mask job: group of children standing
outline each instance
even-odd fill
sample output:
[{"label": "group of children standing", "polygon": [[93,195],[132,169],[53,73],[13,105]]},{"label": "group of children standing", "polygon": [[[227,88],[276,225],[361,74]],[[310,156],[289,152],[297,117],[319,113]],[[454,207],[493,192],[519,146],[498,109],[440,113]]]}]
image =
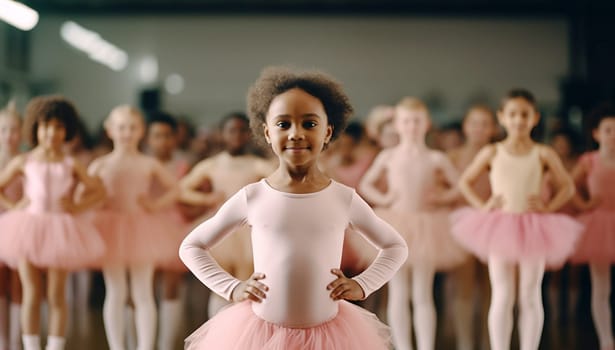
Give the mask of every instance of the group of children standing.
[{"label": "group of children standing", "polygon": [[[248,91],[248,118],[240,114],[227,116],[220,126],[226,150],[192,167],[171,152],[176,125],[172,117],[159,112],[148,116],[148,156],[138,148],[146,130],[144,116],[132,106],[114,107],[104,125],[114,149],[86,165],[65,150],[65,144],[75,136],[78,114],[71,102],[59,96],[36,97],[26,107],[24,121],[34,146],[30,152],[18,154],[20,121],[12,105],[0,113],[0,205],[7,211],[0,216],[0,260],[13,269],[0,272],[2,293],[10,290],[12,315],[20,301],[23,349],[40,350],[40,304],[45,292],[49,307],[47,350],[64,349],[67,312],[64,289],[68,271],[101,269],[105,280],[104,325],[110,350],[125,349],[124,310],[128,302],[134,306],[138,350],[171,349],[181,317],[179,283],[187,268],[218,296],[209,297],[210,320],[187,339],[187,349],[386,349],[392,343],[397,350],[413,349],[412,328],[418,350],[434,349],[437,323],[433,295],[435,272],[449,270],[455,287],[453,301],[459,349],[473,349],[472,297],[475,292],[489,293],[480,282],[481,261],[487,264],[492,297],[487,321],[491,349],[498,350],[510,348],[514,299],[518,298],[520,349],[538,349],[544,317],[540,287],[545,269],[557,269],[568,261],[590,264],[592,280],[592,314],[602,350],[614,350],[609,302],[611,265],[615,260],[615,193],[607,181],[615,175],[615,110],[603,109],[594,114],[593,136],[600,149],[582,156],[570,175],[555,151],[532,140],[530,134],[540,118],[535,99],[527,90],[514,90],[504,97],[496,118],[507,133],[503,141],[492,143],[496,119],[487,107],[472,107],[464,120],[465,145],[448,154],[428,148],[425,137],[432,124],[427,106],[417,98],[405,97],[395,107],[382,110],[384,116],[372,133],[396,135],[371,161],[354,160],[348,151],[338,161],[337,172],[327,167],[323,154],[338,137],[347,150],[354,148],[343,132],[353,109],[340,84],[325,74],[268,68]],[[388,282],[387,327],[372,314],[343,300],[360,302]],[[270,148],[278,162],[251,156],[246,149],[251,132]],[[158,312],[153,290],[155,270],[163,271],[163,294]],[[569,201],[583,213],[578,219],[557,211]],[[207,208],[195,221],[184,209],[185,205]],[[350,278],[344,274],[358,264],[362,266]],[[547,178],[552,194],[541,196]],[[8,311],[7,303],[0,302],[0,313]],[[12,330],[12,345],[20,331]]]}]

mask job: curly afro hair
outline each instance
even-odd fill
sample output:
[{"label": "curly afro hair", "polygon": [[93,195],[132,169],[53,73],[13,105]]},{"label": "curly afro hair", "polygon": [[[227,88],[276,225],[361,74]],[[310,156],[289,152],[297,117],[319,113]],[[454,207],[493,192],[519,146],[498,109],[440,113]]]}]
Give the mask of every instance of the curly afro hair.
[{"label": "curly afro hair", "polygon": [[289,90],[296,88],[300,89],[320,100],[327,115],[328,123],[333,129],[331,141],[335,140],[344,130],[348,120],[354,112],[348,97],[343,90],[341,84],[326,74],[316,71],[298,72],[286,67],[267,67],[262,72],[260,76],[250,88],[247,97],[247,106],[250,124],[254,134],[264,138],[262,126],[266,121],[266,117],[272,100],[277,96]]},{"label": "curly afro hair", "polygon": [[77,124],[79,120],[78,113],[73,104],[68,100],[62,96],[58,95],[48,95],[35,97],[29,101],[26,107],[24,115],[24,134],[29,143],[33,146],[38,146],[37,130],[39,123],[54,120],[61,122],[64,126],[66,132],[65,141],[69,141],[74,137],[77,130]]}]

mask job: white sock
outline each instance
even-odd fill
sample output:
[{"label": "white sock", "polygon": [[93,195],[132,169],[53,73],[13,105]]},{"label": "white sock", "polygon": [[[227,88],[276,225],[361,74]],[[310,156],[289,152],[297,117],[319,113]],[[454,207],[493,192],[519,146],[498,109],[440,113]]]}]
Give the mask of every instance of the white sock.
[{"label": "white sock", "polygon": [[134,310],[133,307],[126,306],[124,309],[124,317],[125,321],[124,322],[126,329],[125,329],[127,349],[134,350],[137,346],[137,338],[135,324]]},{"label": "white sock", "polygon": [[127,296],[126,270],[120,267],[108,267],[103,269],[103,274],[106,292],[103,308],[103,318],[105,331],[108,345],[110,350],[121,350],[125,349],[124,342],[125,308]]},{"label": "white sock", "polygon": [[413,320],[416,337],[417,350],[429,350],[435,348],[436,330],[436,312],[433,297],[433,288],[435,269],[430,266],[417,266],[415,265],[412,270],[412,278],[413,282],[412,287]]},{"label": "white sock", "polygon": [[591,288],[592,288],[591,303],[592,316],[601,349],[613,349],[614,345],[614,338],[612,328],[612,323],[610,301],[611,284],[610,271],[610,265],[606,264],[590,264]]},{"label": "white sock", "polygon": [[542,280],[544,273],[544,263],[535,263],[523,262],[519,264],[519,296],[518,300],[519,308],[519,341],[521,350],[525,350],[538,349],[542,333],[544,322],[544,314],[541,291]]},{"label": "white sock", "polygon": [[153,266],[145,265],[141,266],[130,266],[130,287],[132,299],[134,306],[134,314],[137,337],[137,350],[150,350],[155,348],[156,339],[157,317],[157,312],[153,290],[153,276],[154,270]]},{"label": "white sock", "polygon": [[412,322],[410,306],[410,297],[409,282],[410,272],[408,266],[404,265],[389,282],[388,289],[388,298],[387,307],[388,323],[391,329],[392,342],[396,350],[412,350]]},{"label": "white sock", "polygon": [[182,304],[181,299],[176,299],[172,300],[163,300],[160,307],[159,326],[158,350],[170,350],[174,349],[182,318]]},{"label": "white sock", "polygon": [[492,293],[491,294],[491,302],[488,315],[488,327],[491,349],[494,350],[501,350],[510,349],[510,343],[513,326],[513,310],[515,295],[515,272],[513,264],[491,258],[488,263],[489,273]]},{"label": "white sock", "polygon": [[10,349],[16,350],[21,348],[21,304],[15,303],[10,303],[10,323],[9,327],[10,327],[9,333],[10,341],[9,339],[10,345]]},{"label": "white sock", "polygon": [[25,333],[22,337],[23,345],[23,349],[26,350],[41,350],[40,337],[39,335],[25,335]]},{"label": "white sock", "polygon": [[5,296],[4,298],[0,298],[0,348],[3,349],[7,348],[8,342],[8,334],[7,336],[8,328],[8,323],[9,319],[8,314],[8,302]]},{"label": "white sock", "polygon": [[66,342],[65,337],[49,335],[47,339],[47,344],[45,350],[64,350],[65,342]]}]

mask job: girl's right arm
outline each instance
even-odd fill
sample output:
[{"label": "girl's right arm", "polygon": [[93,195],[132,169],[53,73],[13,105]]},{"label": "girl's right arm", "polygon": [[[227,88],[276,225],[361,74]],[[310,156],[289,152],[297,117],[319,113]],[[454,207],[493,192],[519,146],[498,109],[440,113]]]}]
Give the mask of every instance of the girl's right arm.
[{"label": "girl's right arm", "polygon": [[369,202],[373,205],[387,207],[392,201],[392,191],[389,189],[388,193],[383,193],[375,187],[376,182],[385,170],[391,154],[387,150],[380,152],[368,170],[366,171],[361,180],[358,187],[358,192]]},{"label": "girl's right arm", "polygon": [[0,173],[0,205],[6,209],[10,209],[14,208],[17,204],[6,197],[4,193],[4,189],[16,178],[23,172],[23,166],[25,162],[25,157],[23,154],[12,159],[7,165]]},{"label": "girl's right arm", "polygon": [[204,284],[213,291],[228,300],[231,300],[233,291],[242,281],[234,277],[219,266],[210,253],[210,249],[227,235],[232,232],[234,228],[243,223],[247,220],[247,199],[245,189],[242,189],[226,201],[212,218],[208,219],[192,230],[182,243],[179,250],[179,256],[184,263],[197,278]]},{"label": "girl's right arm", "polygon": [[473,206],[477,208],[483,208],[490,202],[485,202],[475,191],[473,185],[478,178],[485,172],[488,171],[489,166],[495,154],[495,145],[488,145],[483,147],[463,173],[459,181],[459,189],[467,201]]},{"label": "girl's right arm", "polygon": [[[588,153],[580,158],[578,162],[573,169],[571,173],[572,178],[574,183],[581,189],[586,189],[586,184],[587,176],[591,167],[591,160]],[[593,197],[589,198],[589,200],[585,200],[580,193],[582,191],[576,191],[571,201],[575,208],[582,211],[586,211],[591,209],[597,205],[599,201],[599,198]]]},{"label": "girl's right arm", "polygon": [[209,168],[207,160],[197,164],[186,176],[181,179],[179,185],[180,189],[179,202],[186,204],[197,206],[215,206],[224,200],[224,194],[220,192],[216,192],[204,193],[197,190],[197,188],[209,178]]}]

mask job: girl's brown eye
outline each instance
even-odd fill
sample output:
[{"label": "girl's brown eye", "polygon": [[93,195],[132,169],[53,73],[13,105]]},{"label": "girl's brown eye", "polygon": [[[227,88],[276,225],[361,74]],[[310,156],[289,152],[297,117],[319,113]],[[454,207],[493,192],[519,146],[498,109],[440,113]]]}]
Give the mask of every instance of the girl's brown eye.
[{"label": "girl's brown eye", "polygon": [[290,123],[285,121],[281,121],[276,123],[276,126],[283,129],[286,129],[290,127]]}]

